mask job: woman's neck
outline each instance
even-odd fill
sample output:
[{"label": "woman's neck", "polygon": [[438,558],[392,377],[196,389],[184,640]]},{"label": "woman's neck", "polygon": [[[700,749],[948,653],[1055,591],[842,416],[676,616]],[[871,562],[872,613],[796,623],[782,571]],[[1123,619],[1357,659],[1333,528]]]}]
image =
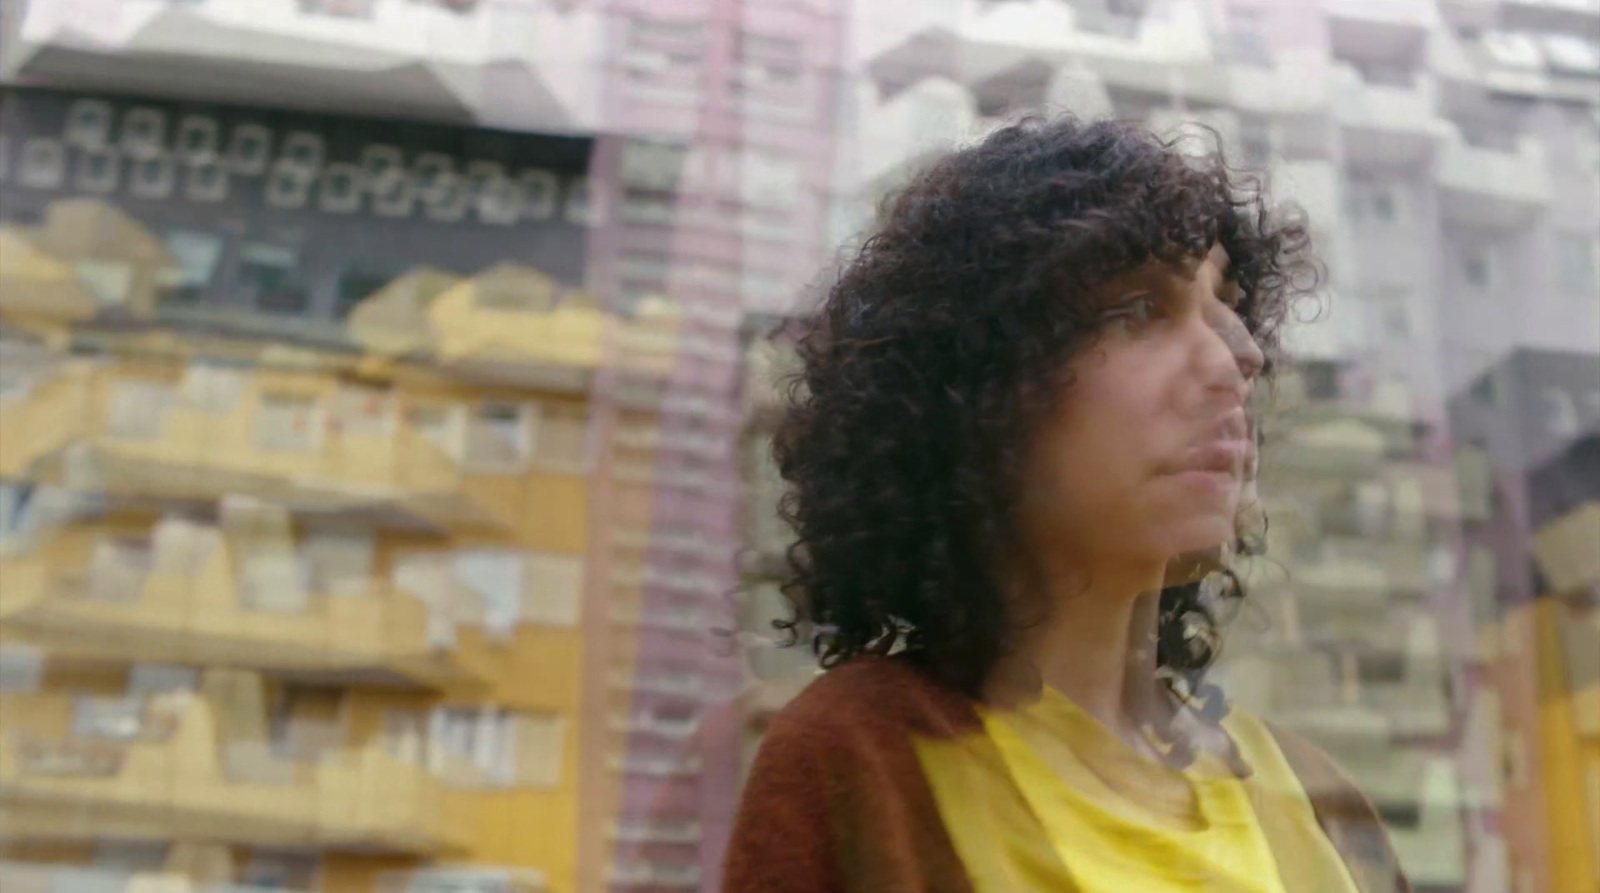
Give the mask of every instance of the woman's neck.
[{"label": "woman's neck", "polygon": [[1156,676],[1156,631],[1159,618],[1160,569],[1154,570],[1147,581],[1136,581],[1133,574],[1101,585],[1067,582],[1047,588],[1050,612],[1041,623],[1022,632],[1018,650],[998,666],[989,686],[990,700],[1010,704],[1026,703],[1036,698],[1045,685],[1065,695],[1119,738],[1144,750],[1149,743],[1141,730],[1158,723],[1164,710],[1170,710],[1170,701],[1162,695]]}]

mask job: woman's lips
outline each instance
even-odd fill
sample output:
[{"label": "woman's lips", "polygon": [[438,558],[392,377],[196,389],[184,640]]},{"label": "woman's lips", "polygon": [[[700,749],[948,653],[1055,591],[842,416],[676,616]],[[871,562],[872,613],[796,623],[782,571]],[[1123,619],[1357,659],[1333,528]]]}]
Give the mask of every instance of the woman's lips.
[{"label": "woman's lips", "polygon": [[1236,478],[1243,478],[1254,467],[1255,449],[1253,442],[1247,439],[1223,438],[1201,443],[1189,448],[1174,469],[1174,473],[1200,472],[1231,475]]}]

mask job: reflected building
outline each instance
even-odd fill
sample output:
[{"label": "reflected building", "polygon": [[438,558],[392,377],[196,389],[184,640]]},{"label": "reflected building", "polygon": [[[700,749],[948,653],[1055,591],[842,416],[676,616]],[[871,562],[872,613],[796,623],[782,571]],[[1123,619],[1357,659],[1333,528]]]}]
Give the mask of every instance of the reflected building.
[{"label": "reflected building", "polygon": [[245,0],[27,0],[0,9],[0,492],[1,886],[120,890],[155,877],[300,890],[686,891],[715,888],[741,774],[765,720],[817,671],[808,653],[771,647],[785,531],[766,442],[791,354],[763,334],[800,302],[886,194],[924,159],[1036,108],[1137,119],[1268,174],[1276,193],[1308,209],[1330,271],[1323,318],[1296,333],[1294,362],[1268,418],[1270,553],[1247,577],[1266,624],[1237,621],[1221,675],[1238,702],[1309,734],[1349,767],[1389,820],[1406,866],[1424,889],[1487,893],[1593,889],[1600,853],[1592,673],[1595,361],[1600,352],[1600,7],[1588,0]]}]

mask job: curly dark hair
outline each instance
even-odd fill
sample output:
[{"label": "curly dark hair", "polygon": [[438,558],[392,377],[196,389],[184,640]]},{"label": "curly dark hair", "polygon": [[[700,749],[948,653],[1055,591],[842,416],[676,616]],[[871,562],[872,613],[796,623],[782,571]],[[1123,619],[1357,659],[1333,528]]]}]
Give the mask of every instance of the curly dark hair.
[{"label": "curly dark hair", "polygon": [[[1062,370],[1107,325],[1096,287],[1152,259],[1175,264],[1202,257],[1219,241],[1232,259],[1228,274],[1242,292],[1238,312],[1271,361],[1291,297],[1315,290],[1318,273],[1304,219],[1271,211],[1261,179],[1230,170],[1218,151],[1198,158],[1133,123],[1068,118],[1021,120],[934,162],[882,205],[876,229],[847,263],[817,311],[795,317],[784,327],[797,346],[801,370],[787,387],[788,407],[774,435],[774,457],[788,487],[779,511],[796,531],[782,588],[795,616],[776,624],[794,639],[809,638],[824,667],[867,653],[886,654],[902,645],[946,683],[976,696],[998,659],[1012,647],[1020,616],[1016,600],[1003,598],[994,569],[1021,556],[1014,514],[1026,436],[1058,397]],[[1157,648],[1162,677],[1177,694],[1194,693],[1218,648],[1215,600],[1243,597],[1239,577],[1227,571],[1221,588],[1204,595],[1199,581],[1163,591]]]}]

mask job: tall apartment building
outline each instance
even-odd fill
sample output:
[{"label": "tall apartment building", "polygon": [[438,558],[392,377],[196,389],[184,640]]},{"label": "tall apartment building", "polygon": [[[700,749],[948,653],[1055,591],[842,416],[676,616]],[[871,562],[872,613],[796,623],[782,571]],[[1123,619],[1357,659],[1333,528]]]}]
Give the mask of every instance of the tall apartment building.
[{"label": "tall apartment building", "polygon": [[[1600,10],[1594,3],[1307,0],[1300,2],[903,2],[858,4],[843,155],[858,176],[842,185],[838,219],[859,227],[875,200],[930,154],[984,132],[1017,113],[1043,109],[1135,119],[1176,137],[1197,121],[1217,130],[1234,164],[1266,172],[1275,194],[1306,209],[1329,274],[1322,300],[1290,339],[1295,361],[1269,414],[1264,490],[1273,522],[1269,555],[1246,575],[1254,608],[1236,623],[1219,674],[1238,703],[1310,735],[1350,768],[1384,814],[1412,878],[1425,890],[1553,891],[1584,834],[1567,830],[1552,874],[1551,817],[1593,812],[1579,784],[1546,784],[1537,630],[1527,611],[1536,530],[1570,580],[1588,580],[1592,513],[1578,498],[1534,522],[1526,516],[1529,485],[1505,482],[1534,468],[1509,462],[1456,407],[1513,349],[1563,353],[1585,370],[1600,359]],[[1589,410],[1582,372],[1546,382],[1537,373],[1498,406],[1511,415],[1542,399],[1565,433],[1538,461],[1546,464],[1587,430]],[[778,489],[770,468],[753,461],[751,542],[772,553],[787,534],[767,522]],[[1582,758],[1571,756],[1560,778],[1585,778]],[[1576,632],[1570,660],[1580,662],[1593,652]],[[1509,525],[1522,533],[1497,545],[1490,531]],[[1571,470],[1551,487],[1571,496]],[[1552,386],[1556,396],[1519,397]]]},{"label": "tall apartment building", "polygon": [[[50,86],[12,91],[0,143],[5,201],[7,274],[8,382],[20,390],[14,414],[55,439],[10,442],[6,515],[31,532],[68,454],[110,421],[90,416],[62,429],[57,369],[63,352],[103,357],[80,370],[74,406],[100,406],[114,392],[179,414],[150,423],[169,465],[161,480],[200,477],[180,512],[123,471],[136,520],[96,515],[43,542],[23,535],[15,560],[40,580],[57,553],[88,564],[130,526],[157,551],[194,525],[232,545],[231,528],[274,557],[280,582],[326,559],[321,514],[350,515],[340,498],[437,514],[433,553],[407,558],[414,527],[367,518],[371,578],[402,616],[373,618],[386,644],[370,643],[324,618],[351,605],[316,589],[283,609],[294,621],[258,637],[97,648],[105,680],[55,669],[76,638],[97,636],[89,619],[17,603],[7,669],[31,699],[150,689],[146,675],[199,692],[203,711],[287,715],[284,678],[347,707],[321,707],[321,743],[350,750],[391,737],[435,842],[402,848],[315,824],[269,833],[251,810],[256,789],[205,788],[244,810],[200,873],[187,843],[202,827],[141,820],[77,827],[63,847],[51,827],[0,828],[10,859],[92,868],[9,867],[8,882],[102,883],[162,864],[196,878],[322,889],[712,890],[739,780],[740,724],[714,708],[743,688],[743,660],[720,632],[734,629],[741,500],[735,449],[743,310],[782,308],[825,254],[839,60],[846,20],[841,2],[569,2],[565,0],[32,0],[0,14],[7,83]],[[514,761],[511,739],[560,757],[528,794],[516,772],[467,798],[456,761]],[[204,612],[232,613],[222,630],[263,625],[239,586],[210,583]],[[227,420],[200,424],[185,418],[195,377],[236,396]],[[343,413],[369,399],[400,449],[349,441]],[[492,529],[435,488],[456,480],[518,523]],[[560,611],[521,618],[541,573],[562,580]],[[278,424],[307,439],[299,466],[269,454]],[[369,728],[400,697],[417,713],[385,738]],[[217,452],[246,454],[223,474],[193,445],[227,429]],[[65,492],[108,493],[113,479],[78,465]],[[478,447],[512,460],[491,479],[469,469]],[[84,730],[41,721],[41,735],[70,749]],[[204,572],[215,577],[266,562],[250,551]],[[299,809],[315,807],[320,779],[299,778]],[[249,740],[305,736],[285,718]],[[292,848],[294,873],[252,852]],[[101,232],[85,246],[64,235],[87,219]],[[298,492],[303,477],[348,494],[336,498]],[[540,465],[542,444],[567,456],[559,472]],[[158,813],[178,801],[158,787],[144,794]],[[206,739],[190,732],[182,752],[200,760]],[[137,860],[122,857],[128,835],[146,841]],[[384,789],[391,775],[367,774],[360,791]],[[294,661],[273,655],[305,636]],[[147,669],[159,657],[192,672]],[[24,699],[29,715],[60,715]]]},{"label": "tall apartment building", "polygon": [[[0,477],[5,479],[5,586],[0,626],[6,651],[5,858],[104,870],[62,882],[118,884],[118,872],[169,870],[198,882],[330,890],[425,889],[446,879],[429,868],[462,862],[489,867],[484,889],[576,889],[582,759],[618,718],[584,713],[585,614],[593,495],[592,383],[602,371],[662,387],[678,352],[682,314],[662,299],[643,300],[623,318],[580,288],[592,206],[585,185],[591,140],[347,119],[244,107],[17,89],[5,97],[3,133],[20,148],[4,171],[0,312],[6,326]],[[7,864],[7,888],[37,874]]]}]

